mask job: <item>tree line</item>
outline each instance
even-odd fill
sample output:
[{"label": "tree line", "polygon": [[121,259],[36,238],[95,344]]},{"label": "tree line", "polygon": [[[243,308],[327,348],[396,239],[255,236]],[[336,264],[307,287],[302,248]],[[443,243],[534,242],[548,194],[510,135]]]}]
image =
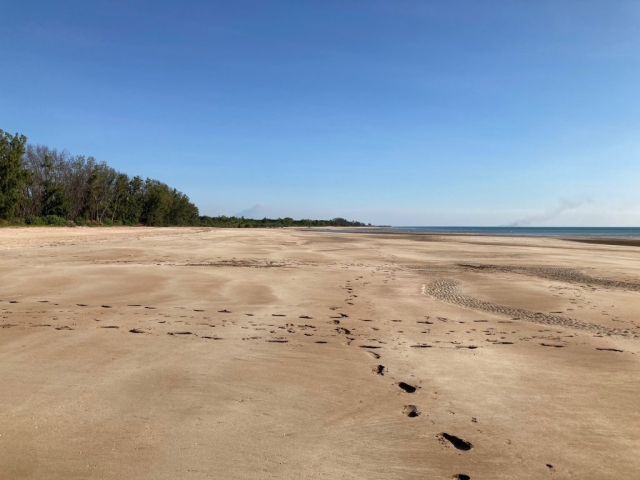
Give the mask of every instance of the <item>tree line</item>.
[{"label": "tree line", "polygon": [[315,220],[307,219],[295,220],[289,217],[274,219],[267,218],[259,219],[249,219],[242,217],[233,217],[221,216],[216,217],[204,216],[200,216],[200,226],[231,228],[271,228],[294,227],[328,227],[332,226],[339,227],[356,227],[367,226],[363,222],[349,221],[340,217],[329,220]]},{"label": "tree line", "polygon": [[340,218],[329,220],[295,220],[288,218],[254,220],[235,217],[220,216],[216,217],[200,216],[198,209],[185,194],[157,180],[137,176],[131,177],[90,156],[74,155],[45,146],[27,144],[27,137],[19,134],[12,135],[0,129],[0,220],[10,223],[37,225],[136,225],[159,226],[200,226],[244,228],[302,226],[365,226],[360,222],[353,222]]}]

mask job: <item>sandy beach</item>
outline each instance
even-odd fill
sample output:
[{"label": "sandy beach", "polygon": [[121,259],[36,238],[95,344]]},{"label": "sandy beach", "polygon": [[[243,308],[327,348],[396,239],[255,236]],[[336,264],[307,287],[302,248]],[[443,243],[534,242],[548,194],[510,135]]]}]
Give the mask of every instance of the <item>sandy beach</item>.
[{"label": "sandy beach", "polygon": [[612,245],[543,238],[336,233],[289,229],[125,228],[0,228],[0,479],[473,479],[595,479],[640,478],[640,248],[631,244]]}]

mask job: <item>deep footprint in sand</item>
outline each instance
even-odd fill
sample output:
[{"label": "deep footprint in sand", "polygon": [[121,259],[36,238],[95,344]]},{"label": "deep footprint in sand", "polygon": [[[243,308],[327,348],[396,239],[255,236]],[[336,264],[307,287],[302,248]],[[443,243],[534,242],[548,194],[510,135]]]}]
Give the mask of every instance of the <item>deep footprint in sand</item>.
[{"label": "deep footprint in sand", "polygon": [[396,385],[405,392],[408,393],[414,393],[417,391],[417,387],[414,386],[404,382],[400,382]]},{"label": "deep footprint in sand", "polygon": [[373,367],[372,366],[372,370],[375,374],[383,376],[386,369],[387,368],[383,365],[377,365]]},{"label": "deep footprint in sand", "polygon": [[452,444],[456,449],[464,451],[468,451],[473,448],[473,444],[458,437],[454,435],[451,435],[445,432],[441,432],[437,437],[441,440],[445,440]]},{"label": "deep footprint in sand", "polygon": [[419,416],[421,414],[420,413],[415,405],[405,405],[403,408],[402,413],[406,416],[410,418],[414,418]]}]

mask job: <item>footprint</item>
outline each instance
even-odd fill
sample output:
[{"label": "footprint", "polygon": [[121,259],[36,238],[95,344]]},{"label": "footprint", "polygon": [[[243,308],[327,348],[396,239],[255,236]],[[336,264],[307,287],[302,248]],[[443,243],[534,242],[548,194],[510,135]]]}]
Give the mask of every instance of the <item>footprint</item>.
[{"label": "footprint", "polygon": [[181,331],[177,332],[168,332],[168,335],[192,335],[193,333],[189,331]]},{"label": "footprint", "polygon": [[102,308],[106,308],[107,309],[112,308],[111,306],[107,305],[101,305]]},{"label": "footprint", "polygon": [[411,348],[432,348],[432,346],[427,344],[418,344],[414,345],[411,345]]},{"label": "footprint", "polygon": [[372,370],[375,374],[383,376],[386,368],[385,367],[384,365],[377,365],[373,367],[372,366]]},{"label": "footprint", "polygon": [[313,317],[306,315],[302,315],[304,316],[299,316],[300,319],[312,319]]},{"label": "footprint", "polygon": [[121,327],[113,325],[109,325],[107,326],[101,326],[97,328],[113,329],[117,329]]},{"label": "footprint", "polygon": [[562,348],[566,347],[564,345],[550,344],[544,343],[540,343],[540,345],[546,347]]},{"label": "footprint", "polygon": [[415,405],[405,405],[403,408],[402,413],[406,416],[412,418],[419,417],[420,413]]},{"label": "footprint", "polygon": [[473,448],[473,444],[458,437],[454,435],[451,435],[445,432],[441,432],[437,437],[442,440],[442,439],[446,440],[452,444],[456,449],[464,451],[468,451]]},{"label": "footprint", "polygon": [[86,307],[89,305],[85,304],[79,303],[75,305],[78,305],[76,306],[82,307]]},{"label": "footprint", "polygon": [[617,352],[622,353],[625,351],[613,348],[596,348],[596,350],[603,351]]},{"label": "footprint", "polygon": [[218,311],[218,313],[230,313],[232,312],[226,309]]},{"label": "footprint", "polygon": [[400,382],[397,384],[399,388],[400,388],[407,393],[415,393],[417,389],[417,387],[416,387],[404,382]]},{"label": "footprint", "polygon": [[471,477],[469,475],[463,474],[455,474],[452,478],[452,480],[470,480]]},{"label": "footprint", "polygon": [[131,333],[140,334],[144,333],[146,332],[140,329],[135,328],[128,331]]}]

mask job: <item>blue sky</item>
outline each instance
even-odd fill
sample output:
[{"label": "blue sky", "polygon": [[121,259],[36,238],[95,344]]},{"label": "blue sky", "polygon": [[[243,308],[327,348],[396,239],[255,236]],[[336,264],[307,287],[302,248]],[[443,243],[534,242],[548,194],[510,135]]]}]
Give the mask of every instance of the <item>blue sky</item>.
[{"label": "blue sky", "polygon": [[129,174],[155,177],[188,194],[204,214],[236,214],[325,218],[343,216],[368,222],[398,225],[503,225],[520,222],[535,225],[640,225],[640,1],[539,0],[395,1],[318,0],[312,1],[23,1],[2,5],[3,73],[0,77],[0,129],[27,134],[30,141],[98,158]]}]

